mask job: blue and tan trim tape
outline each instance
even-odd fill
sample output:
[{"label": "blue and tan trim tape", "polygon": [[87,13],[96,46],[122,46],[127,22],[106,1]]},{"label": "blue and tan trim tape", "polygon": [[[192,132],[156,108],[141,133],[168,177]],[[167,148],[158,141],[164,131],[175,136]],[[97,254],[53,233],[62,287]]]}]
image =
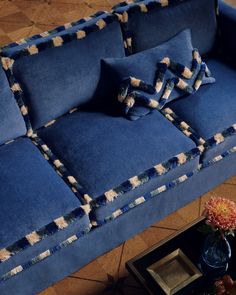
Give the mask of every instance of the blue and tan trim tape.
[{"label": "blue and tan trim tape", "polygon": [[91,206],[95,208],[100,206],[104,206],[108,203],[130,191],[135,189],[140,186],[146,183],[152,179],[163,175],[167,173],[173,169],[184,164],[202,154],[204,150],[203,146],[199,146],[187,152],[179,154],[165,162],[158,164],[138,175],[130,178],[115,188],[107,191],[103,194],[90,202]]},{"label": "blue and tan trim tape", "polygon": [[[155,190],[140,197],[130,203],[115,211],[109,216],[103,220],[94,222],[93,226],[101,226],[106,223],[110,222],[151,199],[156,197],[162,193],[174,188],[182,183],[183,183],[198,173],[203,169],[208,167],[220,161],[236,152],[236,145],[234,147],[220,155],[211,160],[203,165],[199,165],[197,169],[193,171],[183,175],[167,184],[163,185]],[[33,266],[40,262],[41,262],[50,257],[54,254],[74,243],[85,235],[90,231],[91,227],[90,226],[84,230],[74,235],[73,235],[60,243],[43,252],[26,262],[15,267],[3,275],[0,279],[0,284],[12,278]],[[92,229],[96,231],[96,228]]]},{"label": "blue and tan trim tape", "polygon": [[[93,200],[90,203],[93,208],[104,206],[108,203],[130,191],[133,190],[149,181],[154,178],[165,174],[177,167],[185,164],[189,161],[195,158],[204,154],[205,150],[217,144],[221,143],[228,137],[236,134],[236,124],[233,125],[225,130],[221,133],[217,134],[210,140],[206,141],[202,138],[198,137],[195,132],[188,124],[178,118],[170,108],[163,109],[163,111],[167,118],[177,126],[186,136],[191,137],[197,141],[199,145],[195,148],[185,153],[181,153],[172,158],[165,162],[158,164],[151,168],[136,176],[134,176],[124,182],[115,188],[107,191],[105,193]],[[218,156],[212,160],[213,162],[218,161]],[[224,157],[229,153],[227,152],[221,155]],[[234,151],[235,147],[229,151]],[[204,168],[209,164],[204,164]]]},{"label": "blue and tan trim tape", "polygon": [[114,211],[111,215],[107,217],[103,220],[100,220],[92,221],[93,226],[101,226],[108,222],[113,220],[117,218],[127,212],[153,198],[156,197],[162,193],[167,191],[175,187],[191,178],[191,177],[195,175],[205,168],[206,168],[222,160],[228,156],[235,153],[236,151],[236,146],[235,146],[230,149],[222,154],[214,158],[206,163],[202,164],[199,165],[198,168],[188,173],[183,175],[176,179],[170,182],[159,187],[153,191],[145,194],[142,196],[136,199],[130,203]]},{"label": "blue and tan trim tape", "polygon": [[91,227],[89,226],[84,230],[77,233],[71,236],[65,240],[58,244],[52,247],[36,256],[25,263],[22,264],[15,267],[5,274],[0,278],[0,283],[2,283],[22,272],[37,264],[38,263],[43,261],[51,256],[56,253],[79,240],[80,239],[89,232]]},{"label": "blue and tan trim tape", "polygon": [[91,33],[102,30],[108,25],[114,21],[118,20],[117,14],[107,14],[102,18],[98,19],[96,23],[90,23],[86,25],[86,23],[81,28],[74,32],[68,32],[65,34],[58,36],[50,36],[50,38],[45,40],[42,39],[40,43],[36,44],[32,44],[27,46],[20,49],[17,49],[13,52],[5,50],[1,53],[4,57],[8,57],[12,63],[16,60],[22,57],[27,56],[39,54],[41,52],[50,48],[59,47],[69,43],[74,40],[80,40],[85,38]]},{"label": "blue and tan trim tape", "polygon": [[75,26],[81,25],[86,23],[86,22],[96,18],[102,15],[108,13],[105,11],[99,11],[94,14],[87,17],[85,17],[76,21],[70,22],[63,25],[57,27],[51,30],[46,31],[39,34],[34,35],[30,37],[20,39],[20,40],[13,42],[0,48],[0,51],[5,50],[11,48],[17,47],[17,46],[25,44],[31,41],[35,41],[46,37],[50,37],[51,35],[55,35],[66,30]]},{"label": "blue and tan trim tape", "polygon": [[211,148],[224,142],[227,138],[231,136],[236,135],[236,123],[234,124],[228,128],[221,132],[216,134],[205,142],[204,147],[207,150]]},{"label": "blue and tan trim tape", "polygon": [[83,187],[78,182],[75,178],[68,170],[65,166],[55,155],[43,140],[39,137],[37,133],[33,133],[31,137],[32,142],[36,145],[44,156],[46,160],[50,162],[50,163],[54,168],[57,173],[68,185],[81,202],[83,204],[87,204],[92,200],[90,196],[85,192]]},{"label": "blue and tan trim tape", "polygon": [[177,116],[171,108],[167,107],[168,108],[163,108],[160,112],[171,122],[183,133],[188,137],[192,139],[197,145],[204,145],[205,143],[205,139],[204,139],[195,132],[190,125]]},{"label": "blue and tan trim tape", "polygon": [[91,210],[90,206],[88,204],[79,207],[75,209],[69,213],[63,216],[57,218],[45,226],[37,230],[35,230],[28,234],[26,236],[15,242],[13,244],[2,249],[0,249],[0,264],[6,261],[18,253],[34,245],[48,237],[55,234],[59,231],[64,230],[69,227],[69,225],[89,214]]}]

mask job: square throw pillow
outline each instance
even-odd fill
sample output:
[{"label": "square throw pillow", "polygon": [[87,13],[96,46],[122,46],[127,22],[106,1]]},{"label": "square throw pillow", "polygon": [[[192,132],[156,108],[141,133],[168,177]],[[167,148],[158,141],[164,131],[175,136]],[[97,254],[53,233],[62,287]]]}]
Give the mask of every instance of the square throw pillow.
[{"label": "square throw pillow", "polygon": [[206,64],[201,59],[198,50],[193,48],[191,40],[191,33],[190,29],[186,29],[175,36],[166,42],[158,46],[133,55],[122,58],[107,58],[102,60],[102,65],[104,70],[109,78],[121,107],[126,116],[132,120],[136,120],[148,114],[154,109],[161,109],[169,102],[182,96],[191,94],[198,90],[201,85],[215,82]]}]

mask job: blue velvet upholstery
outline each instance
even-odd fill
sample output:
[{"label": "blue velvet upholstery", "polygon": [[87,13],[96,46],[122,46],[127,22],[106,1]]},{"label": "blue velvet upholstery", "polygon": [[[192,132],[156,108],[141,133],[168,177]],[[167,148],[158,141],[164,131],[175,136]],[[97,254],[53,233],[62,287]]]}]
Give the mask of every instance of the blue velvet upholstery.
[{"label": "blue velvet upholstery", "polygon": [[105,253],[118,246],[125,241],[153,224],[179,208],[194,200],[200,195],[202,195],[224,181],[228,178],[236,174],[236,166],[231,164],[236,162],[236,153],[215,164],[203,170],[198,174],[189,179],[189,180],[149,201],[127,212],[117,219],[91,231],[87,236],[60,251],[44,261],[37,264],[28,271],[16,276],[0,285],[0,291],[1,295],[31,295],[37,293],[81,268],[97,257]]},{"label": "blue velvet upholstery", "polygon": [[[14,72],[27,97],[31,88],[35,101],[26,98],[33,127],[37,128],[68,111],[72,107],[81,105],[80,111],[61,117],[49,127],[38,130],[39,135],[83,186],[94,200],[90,203],[95,206],[90,217],[102,221],[116,210],[122,208],[122,214],[117,214],[114,220],[109,219],[101,226],[94,227],[88,234],[83,236],[77,241],[73,237],[90,226],[87,215],[83,215],[67,227],[16,254],[3,263],[1,259],[2,248],[22,238],[27,234],[44,226],[53,220],[70,212],[81,205],[76,196],[43,157],[38,148],[33,145],[30,139],[21,138],[0,147],[0,202],[1,206],[0,217],[1,226],[0,235],[0,295],[33,295],[82,267],[92,260],[115,247],[137,233],[206,192],[236,173],[236,135],[227,137],[225,141],[207,151],[203,158],[204,162],[201,166],[197,156],[181,165],[177,165],[167,173],[153,178],[135,189],[121,195],[113,201],[95,208],[97,197],[109,189],[155,165],[163,162],[178,154],[195,148],[195,144],[189,137],[192,131],[181,119],[188,122],[205,140],[236,122],[235,95],[235,68],[228,66],[218,59],[209,59],[209,65],[217,81],[214,85],[203,86],[196,95],[179,99],[168,104],[180,117],[179,125],[186,129],[184,134],[168,121],[174,119],[168,113],[164,115],[156,110],[136,122],[132,122],[122,117],[113,116],[110,107],[98,104],[95,111],[90,104],[83,108],[82,104],[101,98],[100,103],[111,97],[107,94],[111,89],[105,84],[106,80],[100,73],[100,58],[112,51],[111,57],[124,57],[120,28],[115,20],[103,27],[103,21],[95,25],[97,32],[92,31],[90,26],[107,15],[100,14],[84,24],[84,20],[64,32],[64,26],[48,37],[33,37],[24,44],[11,46],[5,49],[10,56],[22,52],[24,56],[16,60],[13,67]],[[201,53],[208,53],[212,48],[216,31],[215,0],[183,0],[142,1],[138,4],[153,3],[148,6],[129,5],[136,7],[129,15],[129,23],[123,20],[124,37],[128,37],[124,29],[137,29],[137,34],[133,35],[133,52],[156,46],[187,27],[193,30],[194,47],[199,47]],[[234,33],[235,12],[228,7],[220,4],[220,29],[225,36],[221,36],[221,55],[229,53],[229,62],[234,61],[235,42],[224,44],[230,40],[229,32]],[[53,36],[67,39],[66,45],[53,48],[45,44]],[[68,40],[67,35],[85,27],[87,36],[78,41]],[[33,266],[28,262],[50,248],[53,249],[44,261],[36,260]],[[14,123],[22,128],[15,134],[11,134],[10,139],[26,133],[21,119]],[[28,47],[36,44],[41,53],[29,56]],[[2,130],[0,125],[0,135],[17,130],[13,125]],[[132,204],[134,199],[147,195],[151,196],[143,202]],[[0,117],[7,116],[12,119],[11,111],[5,113],[0,102]],[[13,269],[11,279],[3,281],[2,276]],[[163,4],[169,3],[169,7],[151,9],[159,2]],[[65,243],[65,247],[59,248],[60,242],[72,236],[69,243]],[[49,75],[48,59],[54,67],[54,73]],[[11,85],[19,95],[19,86],[9,79]],[[62,58],[72,57],[73,63],[68,65]],[[23,271],[15,266],[22,265],[29,269]],[[33,77],[31,63],[37,75]],[[60,165],[59,161],[55,160],[54,166]],[[61,38],[55,40],[56,44],[61,42]],[[23,109],[22,114],[26,113],[28,109]],[[57,82],[57,70],[60,75]],[[120,8],[121,13],[127,8]],[[182,182],[175,182],[176,177]],[[72,100],[70,93],[75,94]]]},{"label": "blue velvet upholstery", "polygon": [[[124,56],[124,49],[121,31],[119,24],[115,17],[109,14],[104,14],[98,17],[60,33],[55,40],[56,45],[52,47],[52,42],[50,38],[37,39],[24,45],[3,50],[3,55],[15,60],[12,70],[14,78],[18,81],[23,91],[23,99],[25,103],[29,108],[29,115],[33,129],[38,128],[68,111],[73,108],[92,100],[92,98],[98,96],[102,88],[99,89],[100,67],[100,59],[104,57],[120,57]],[[103,28],[104,24],[103,20],[109,16],[113,18],[107,26]],[[32,55],[26,55],[28,48],[32,48]],[[76,39],[76,32],[81,32],[78,38],[82,39]],[[63,37],[66,43],[61,45],[63,42],[59,37]],[[97,24],[102,28],[97,30]],[[91,31],[95,25],[96,31]],[[84,38],[85,31],[88,33]]]},{"label": "blue velvet upholstery", "polygon": [[[14,243],[32,232],[41,228],[50,223],[55,219],[65,215],[81,205],[79,201],[63,181],[56,173],[29,139],[20,138],[9,144],[0,147],[0,165],[1,169],[0,180],[1,185],[0,196],[1,209],[0,220],[1,225],[0,234],[0,249],[10,246]],[[36,255],[46,250],[52,245],[54,245],[78,231],[83,230],[89,226],[89,221],[88,216],[84,214],[80,219],[78,219],[67,228],[59,231],[52,235],[48,234],[48,237],[30,247],[26,241],[21,241],[20,246],[26,249],[0,264],[0,276],[6,272]],[[54,230],[49,228],[49,232]],[[14,249],[18,252],[17,248]]]},{"label": "blue velvet upholstery", "polygon": [[[205,54],[211,51],[214,45],[215,41],[217,27],[215,9],[216,0],[200,0],[176,1],[169,0],[169,6],[165,6],[166,1],[162,1],[164,7],[156,7],[158,1],[145,0],[135,4],[128,5],[114,10],[119,13],[128,12],[128,22],[123,22],[122,26],[125,33],[125,37],[132,37],[132,52],[135,53],[158,45],[164,42],[179,32],[187,28],[191,28],[193,39],[193,46],[199,49],[200,54]],[[143,3],[150,7],[147,12],[144,8],[142,12],[142,8],[139,5]]]},{"label": "blue velvet upholstery", "polygon": [[[221,62],[219,59],[210,59],[208,63],[217,82],[215,84],[203,86],[198,92],[189,98],[187,97],[170,103],[169,106],[175,113],[185,121],[201,136],[205,139],[209,139],[217,133],[221,132],[225,129],[236,123],[236,106],[235,102],[236,84],[236,73],[234,69]],[[207,151],[203,159],[206,161],[220,154],[224,151],[235,145],[236,145],[236,136],[231,136],[226,139],[224,143],[218,145]]]},{"label": "blue velvet upholstery", "polygon": [[236,65],[236,59],[235,55],[236,47],[236,9],[223,1],[224,0],[219,0],[219,14],[218,21],[220,33],[219,40],[218,40],[220,51],[222,58],[232,64]]},{"label": "blue velvet upholstery", "polygon": [[[102,60],[104,71],[108,71],[109,80],[114,84],[113,93],[118,100],[118,90],[123,82],[130,77],[134,77],[143,81],[147,84],[153,86],[152,93],[148,94],[147,92],[133,87],[128,91],[127,95],[131,94],[128,92],[134,92],[140,94],[148,99],[152,99],[159,102],[157,108],[161,108],[167,103],[177,98],[190,93],[194,92],[194,84],[197,79],[201,67],[196,58],[194,61],[193,50],[191,39],[191,31],[186,29],[169,40],[158,46],[124,58],[107,58]],[[133,107],[127,109],[124,103],[121,104],[121,107],[125,108],[126,116],[132,120],[135,120],[147,114],[152,111],[152,108],[136,102]],[[170,80],[177,77],[182,79],[188,85],[188,90],[175,87],[169,96],[165,98],[166,85]],[[167,71],[163,73],[163,68],[166,64],[162,60],[167,57],[170,59],[172,64],[177,63],[180,65],[175,66],[171,70],[171,63],[167,70]],[[203,78],[201,82],[202,84],[211,83],[215,81],[212,77],[207,77],[204,72]],[[184,69],[186,72],[186,66],[193,74],[188,79],[183,77]],[[156,82],[159,82],[158,85],[159,89],[155,91]],[[160,75],[164,75],[163,81]],[[160,82],[163,86],[159,87]],[[181,64],[184,68],[180,67]]]},{"label": "blue velvet upholstery", "polygon": [[26,134],[26,129],[24,121],[22,117],[18,106],[11,91],[4,71],[0,68],[0,145],[19,136]]},{"label": "blue velvet upholstery", "polygon": [[[157,111],[154,112],[140,120],[134,122],[121,117],[113,117],[109,115],[97,112],[82,112],[82,111],[63,117],[51,126],[38,132],[39,135],[76,178],[83,187],[86,192],[94,199],[104,193],[104,192],[117,186],[129,178],[138,174],[153,166],[162,162],[168,160],[179,153],[188,151],[196,146],[178,130]],[[156,178],[130,192],[129,192],[103,207],[98,208],[96,212],[97,219],[102,219],[127,202],[140,196],[145,192],[157,187],[169,180],[195,169],[198,164],[198,157],[182,166],[176,168],[165,175]]]}]

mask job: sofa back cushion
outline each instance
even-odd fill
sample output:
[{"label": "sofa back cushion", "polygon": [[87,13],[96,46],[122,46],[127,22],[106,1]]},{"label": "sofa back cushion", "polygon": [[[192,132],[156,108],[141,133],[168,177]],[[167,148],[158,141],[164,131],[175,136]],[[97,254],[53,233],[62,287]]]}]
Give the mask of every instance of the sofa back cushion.
[{"label": "sofa back cushion", "polygon": [[[106,13],[100,15],[80,24],[44,38],[38,38],[29,41],[25,44],[8,48],[3,51],[5,67],[10,80],[18,84],[21,89],[21,95],[26,107],[32,127],[36,129],[42,126],[72,109],[88,102],[99,93],[100,63],[101,58],[114,56],[119,57],[124,56],[124,49],[122,35],[117,16]],[[6,58],[11,59],[7,61],[9,65],[5,62]]]},{"label": "sofa back cushion", "polygon": [[213,47],[216,35],[217,26],[216,17],[216,0],[146,0],[144,1],[136,1],[130,4],[122,3],[113,8],[116,13],[123,15],[121,23],[123,31],[124,37],[126,41],[129,53],[136,53],[156,46],[166,41],[171,38],[179,32],[187,28],[191,28],[193,46],[199,49],[200,54],[203,55],[209,52]]},{"label": "sofa back cushion", "polygon": [[0,145],[6,142],[26,134],[26,129],[24,121],[21,115],[20,110],[16,102],[12,92],[10,88],[4,71],[0,67]]}]

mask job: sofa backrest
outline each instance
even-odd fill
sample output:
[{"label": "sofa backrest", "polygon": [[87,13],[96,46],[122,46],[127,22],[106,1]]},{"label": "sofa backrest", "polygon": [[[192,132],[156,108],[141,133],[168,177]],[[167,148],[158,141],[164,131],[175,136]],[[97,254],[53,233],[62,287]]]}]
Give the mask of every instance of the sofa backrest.
[{"label": "sofa backrest", "polygon": [[105,12],[78,24],[44,38],[33,38],[25,43],[15,46],[10,46],[2,50],[2,60],[3,66],[7,73],[10,84],[15,84],[15,95],[24,101],[27,114],[33,129],[37,129],[67,112],[72,109],[88,102],[96,97],[96,93],[100,93],[99,84],[101,65],[100,58],[109,57],[124,57],[124,51],[122,35],[117,16]]},{"label": "sofa backrest", "polygon": [[21,115],[20,110],[16,102],[12,92],[10,88],[4,71],[0,67],[0,145],[14,139],[18,137],[26,134],[26,129],[24,121]]},{"label": "sofa backrest", "polygon": [[214,45],[217,30],[216,11],[217,0],[151,0],[139,1],[141,0],[132,1],[129,0],[117,5],[114,8],[114,12],[122,15],[121,24],[128,53],[129,54],[139,52],[146,49],[154,47],[166,41],[171,38],[179,32],[187,28],[191,28],[193,46],[199,49],[200,53],[203,55],[211,51]]}]

